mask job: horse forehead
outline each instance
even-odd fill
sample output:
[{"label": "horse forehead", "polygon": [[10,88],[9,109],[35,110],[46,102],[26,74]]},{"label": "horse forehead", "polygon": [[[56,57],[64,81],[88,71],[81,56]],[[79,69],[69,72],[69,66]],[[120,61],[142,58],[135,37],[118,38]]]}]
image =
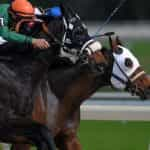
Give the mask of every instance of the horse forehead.
[{"label": "horse forehead", "polygon": [[[116,61],[120,66],[126,73],[128,76],[132,75],[136,70],[139,66],[140,67],[139,61],[137,59],[127,48],[121,46],[117,46],[123,50],[122,54],[118,54],[118,55],[114,53],[115,54],[113,54]],[[125,66],[125,60],[126,58],[130,58],[131,59],[133,63],[133,67],[131,68],[130,69]]]},{"label": "horse forehead", "polygon": [[122,53],[120,54],[113,53],[113,54],[115,58],[115,60],[117,60],[120,64],[122,62],[123,64],[126,58],[130,58],[133,62],[135,64],[139,64],[139,62],[135,56],[131,53],[131,51],[124,47],[120,46],[117,46],[122,49]]}]

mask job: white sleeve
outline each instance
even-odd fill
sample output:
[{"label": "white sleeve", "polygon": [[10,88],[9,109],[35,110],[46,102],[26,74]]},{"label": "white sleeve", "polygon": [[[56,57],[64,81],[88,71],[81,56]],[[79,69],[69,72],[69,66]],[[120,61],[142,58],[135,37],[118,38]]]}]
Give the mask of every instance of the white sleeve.
[{"label": "white sleeve", "polygon": [[0,27],[4,26],[4,20],[1,16],[0,19]]},{"label": "white sleeve", "polygon": [[42,12],[39,8],[35,8],[34,14],[37,15],[42,15]]}]

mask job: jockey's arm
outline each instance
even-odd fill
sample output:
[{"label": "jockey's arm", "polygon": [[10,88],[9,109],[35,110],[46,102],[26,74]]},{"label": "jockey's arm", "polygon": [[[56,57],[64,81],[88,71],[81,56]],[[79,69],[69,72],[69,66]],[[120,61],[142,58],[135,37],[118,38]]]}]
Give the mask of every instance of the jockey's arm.
[{"label": "jockey's arm", "polygon": [[9,41],[13,42],[22,43],[27,43],[32,44],[32,42],[33,38],[25,35],[20,34],[10,30],[9,29],[7,26],[1,26],[0,29],[0,36],[2,37],[9,42]]},{"label": "jockey's arm", "polygon": [[9,23],[7,22],[11,22],[11,18],[8,12],[10,5],[8,4],[3,4],[1,5],[0,6],[0,37],[1,37],[5,40],[9,42],[24,43],[32,43],[32,38],[15,32],[10,30],[9,27]]},{"label": "jockey's arm", "polygon": [[29,36],[24,35],[10,30],[9,25],[10,24],[7,22],[11,22],[11,18],[8,12],[8,10],[10,6],[9,4],[2,4],[4,5],[0,5],[0,38],[5,40],[2,41],[6,42],[4,41],[19,43],[24,44],[22,43],[32,44],[34,48],[41,49],[46,49],[50,46],[48,42],[44,39],[41,39],[33,38]]}]

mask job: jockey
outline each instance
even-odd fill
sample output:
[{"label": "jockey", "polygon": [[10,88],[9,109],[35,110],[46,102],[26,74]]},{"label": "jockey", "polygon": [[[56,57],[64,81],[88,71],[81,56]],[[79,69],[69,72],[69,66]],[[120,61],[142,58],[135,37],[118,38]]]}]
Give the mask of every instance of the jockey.
[{"label": "jockey", "polygon": [[33,46],[35,48],[42,49],[46,49],[50,46],[48,42],[44,39],[39,38],[39,39],[21,34],[16,32],[13,28],[14,24],[16,24],[22,19],[30,19],[34,18],[35,9],[34,8],[30,2],[26,0],[14,0],[10,3],[12,4],[1,4],[0,7],[0,51],[4,51],[13,45],[20,44],[20,45],[25,44],[29,44]]}]

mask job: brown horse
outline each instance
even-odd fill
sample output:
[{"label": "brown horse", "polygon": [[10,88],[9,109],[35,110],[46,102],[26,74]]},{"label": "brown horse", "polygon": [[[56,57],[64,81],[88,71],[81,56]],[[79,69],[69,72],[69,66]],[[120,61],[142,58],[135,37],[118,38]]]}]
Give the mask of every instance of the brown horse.
[{"label": "brown horse", "polygon": [[[81,146],[79,141],[77,137],[77,130],[79,126],[80,118],[80,106],[84,100],[88,98],[99,88],[103,86],[111,85],[119,89],[123,89],[130,92],[132,94],[136,94],[143,98],[148,98],[149,94],[150,82],[150,78],[144,71],[141,67],[138,61],[132,54],[129,50],[122,46],[118,38],[115,42],[111,42],[112,50],[108,50],[104,48],[101,51],[89,52],[89,48],[87,55],[86,60],[84,64],[77,64],[67,68],[58,68],[51,72],[48,76],[48,80],[47,84],[44,83],[39,90],[39,94],[37,96],[36,101],[32,115],[33,119],[41,123],[46,125],[52,131],[57,147],[61,150],[81,150]],[[12,148],[19,149],[28,149],[29,145],[16,145]]]}]

